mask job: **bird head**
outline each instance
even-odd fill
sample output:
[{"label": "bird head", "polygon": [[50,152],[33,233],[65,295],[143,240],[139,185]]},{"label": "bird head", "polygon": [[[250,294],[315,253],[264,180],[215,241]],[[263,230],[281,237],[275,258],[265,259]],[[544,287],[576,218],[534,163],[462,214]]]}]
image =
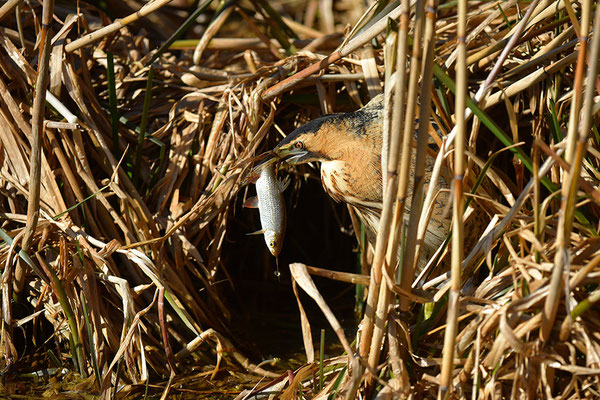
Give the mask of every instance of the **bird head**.
[{"label": "bird head", "polygon": [[277,158],[285,160],[289,164],[301,164],[316,161],[322,161],[330,159],[331,146],[328,145],[336,131],[334,121],[337,115],[328,115],[316,119],[296,129],[277,145],[273,151]]},{"label": "bird head", "polygon": [[[383,109],[382,96],[380,95],[371,100],[366,106],[354,112],[348,113],[326,115],[311,121],[299,127],[291,133],[275,147],[273,151],[276,157],[290,164],[300,164],[315,161],[325,162],[339,159],[349,152],[358,152],[374,149],[370,142],[372,140],[380,142],[382,126],[381,121]],[[380,153],[380,149],[375,149],[376,153]]]}]

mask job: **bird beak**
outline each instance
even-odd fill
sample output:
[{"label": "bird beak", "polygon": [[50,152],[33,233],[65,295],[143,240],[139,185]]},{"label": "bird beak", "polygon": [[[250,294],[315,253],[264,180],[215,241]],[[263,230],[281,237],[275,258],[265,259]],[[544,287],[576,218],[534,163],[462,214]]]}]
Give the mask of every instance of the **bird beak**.
[{"label": "bird beak", "polygon": [[300,150],[294,147],[293,148],[293,144],[284,144],[276,147],[273,151],[276,157],[281,160],[289,164],[293,165],[301,163],[309,156],[309,151],[305,150]]}]

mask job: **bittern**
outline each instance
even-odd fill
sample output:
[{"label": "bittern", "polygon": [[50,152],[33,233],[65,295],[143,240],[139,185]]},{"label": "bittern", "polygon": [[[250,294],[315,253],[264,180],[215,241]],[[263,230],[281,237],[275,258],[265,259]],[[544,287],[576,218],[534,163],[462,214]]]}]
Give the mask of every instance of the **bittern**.
[{"label": "bittern", "polygon": [[[342,201],[353,207],[366,228],[368,241],[374,244],[382,210],[382,186],[381,153],[383,130],[383,95],[378,95],[358,111],[323,116],[298,127],[274,148],[275,155],[289,164],[301,164],[311,162],[320,162],[322,184],[327,193],[338,202]],[[421,251],[421,256],[418,263],[419,270],[445,239],[450,227],[450,217],[446,215],[445,204],[448,200],[448,194],[444,191],[437,198]],[[425,182],[429,182],[433,165],[431,158],[426,165]],[[411,195],[412,182],[409,187],[409,200]],[[447,188],[445,179],[440,185]],[[411,211],[407,207],[405,217]]]}]

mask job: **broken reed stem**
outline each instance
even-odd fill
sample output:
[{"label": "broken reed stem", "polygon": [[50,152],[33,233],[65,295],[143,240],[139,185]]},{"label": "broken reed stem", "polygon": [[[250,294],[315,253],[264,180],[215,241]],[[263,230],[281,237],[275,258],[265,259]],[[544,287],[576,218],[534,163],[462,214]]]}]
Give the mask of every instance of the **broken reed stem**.
[{"label": "broken reed stem", "polygon": [[461,265],[464,255],[464,228],[463,217],[464,211],[463,180],[465,172],[465,160],[466,126],[465,115],[467,88],[466,41],[466,26],[467,0],[458,0],[457,52],[456,75],[456,101],[455,105],[456,133],[454,152],[454,195],[451,268],[451,288],[449,293],[447,318],[444,339],[443,355],[441,377],[438,398],[447,398],[452,391],[452,374],[454,367],[454,356],[458,327],[459,299],[461,284]]},{"label": "broken reed stem", "polygon": [[[438,0],[428,0],[425,12],[424,54],[420,93],[419,124],[417,140],[413,190],[411,202],[411,211],[407,231],[405,251],[403,260],[402,279],[401,285],[403,289],[410,290],[415,268],[419,255],[416,250],[418,229],[423,202],[425,165],[427,154],[427,141],[431,109],[431,98],[433,83],[433,76],[435,41],[435,24],[437,20]],[[407,311],[410,302],[406,299],[400,299],[400,311]]]},{"label": "broken reed stem", "polygon": [[76,40],[66,45],[64,49],[66,53],[72,52],[82,47],[101,39],[106,36],[117,31],[131,23],[136,21],[154,12],[172,1],[173,0],[156,0],[149,3],[147,3],[136,12],[131,14],[128,16],[121,19],[117,19],[114,23],[99,29],[89,34],[87,34]]},{"label": "broken reed stem", "polygon": [[[563,174],[561,207],[559,213],[557,246],[548,294],[544,304],[540,334],[541,339],[545,341],[549,340],[556,316],[563,282],[567,285],[565,291],[569,291],[568,280],[563,280],[564,270],[569,271],[570,267],[570,239],[576,207],[578,189],[582,164],[586,151],[586,142],[593,114],[593,97],[595,93],[595,84],[598,67],[598,58],[600,54],[600,35],[596,34],[593,38],[585,86],[585,93],[583,93],[583,78],[577,76],[581,66],[587,59],[587,44],[592,3],[588,1],[583,3],[581,26],[581,39],[580,60],[576,72],[575,91],[572,102],[580,101],[585,94],[585,103],[580,115],[580,108],[571,109],[567,142],[566,157],[566,163],[571,162],[571,168],[569,172]],[[600,8],[596,8],[594,24],[596,31],[600,26]],[[570,312],[569,305],[566,301],[567,316]],[[569,157],[569,150],[574,154]]]},{"label": "broken reed stem", "polygon": [[40,35],[40,41],[41,45],[39,56],[38,70],[34,95],[32,115],[32,127],[30,168],[27,219],[22,245],[23,250],[27,252],[31,244],[39,217],[39,209],[41,182],[41,146],[45,108],[46,89],[49,82],[49,62],[51,51],[51,37],[50,28],[52,21],[54,6],[54,0],[44,0],[43,4],[42,19],[42,29]]}]

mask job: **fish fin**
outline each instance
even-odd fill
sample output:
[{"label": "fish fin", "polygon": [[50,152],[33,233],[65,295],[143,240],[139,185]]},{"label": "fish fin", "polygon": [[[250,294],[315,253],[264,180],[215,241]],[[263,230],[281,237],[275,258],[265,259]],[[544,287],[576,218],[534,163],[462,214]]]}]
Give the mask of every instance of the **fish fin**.
[{"label": "fish fin", "polygon": [[256,196],[252,196],[254,197],[247,198],[243,205],[243,207],[248,208],[258,208],[258,197]]},{"label": "fish fin", "polygon": [[264,229],[259,230],[254,232],[248,233],[245,235],[257,235],[264,234],[266,230]]},{"label": "fish fin", "polygon": [[278,181],[279,189],[280,192],[284,192],[289,185],[290,181],[290,179],[288,175],[285,179],[281,180]]}]

